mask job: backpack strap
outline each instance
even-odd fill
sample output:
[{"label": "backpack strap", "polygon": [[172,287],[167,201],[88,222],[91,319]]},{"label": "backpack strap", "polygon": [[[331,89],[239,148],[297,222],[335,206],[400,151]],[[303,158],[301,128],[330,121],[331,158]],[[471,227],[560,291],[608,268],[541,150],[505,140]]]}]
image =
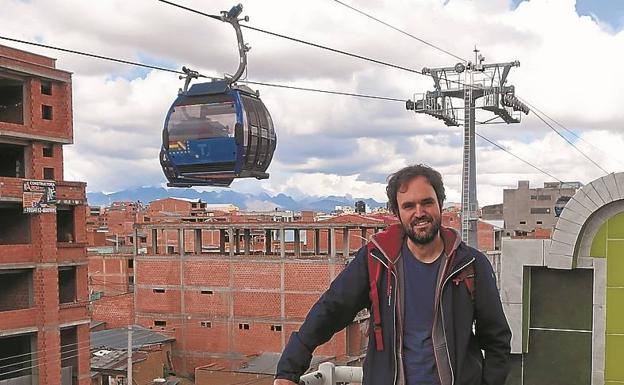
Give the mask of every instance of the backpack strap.
[{"label": "backpack strap", "polygon": [[370,291],[369,289],[369,295],[371,302],[372,312],[374,324],[374,334],[376,345],[376,351],[383,351],[384,347],[381,320],[379,297],[377,284],[381,274],[381,263],[372,256],[372,247],[369,246],[367,258],[368,266]]},{"label": "backpack strap", "polygon": [[462,281],[469,292],[470,296],[473,302],[475,299],[475,272],[473,264],[470,264],[459,273],[452,281],[457,287]]}]

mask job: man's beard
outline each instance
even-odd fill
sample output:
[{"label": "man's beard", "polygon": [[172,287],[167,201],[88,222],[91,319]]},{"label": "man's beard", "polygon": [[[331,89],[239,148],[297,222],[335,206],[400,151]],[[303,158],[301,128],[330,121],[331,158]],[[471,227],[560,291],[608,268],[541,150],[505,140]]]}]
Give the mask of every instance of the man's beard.
[{"label": "man's beard", "polygon": [[[439,232],[441,225],[441,217],[436,220],[429,216],[425,216],[412,221],[407,227],[401,219],[403,226],[406,234],[409,239],[414,243],[418,245],[424,245],[429,243],[433,241]],[[416,223],[424,219],[426,219],[430,221],[431,226],[429,230],[423,233],[416,234],[413,229],[415,223]]]}]

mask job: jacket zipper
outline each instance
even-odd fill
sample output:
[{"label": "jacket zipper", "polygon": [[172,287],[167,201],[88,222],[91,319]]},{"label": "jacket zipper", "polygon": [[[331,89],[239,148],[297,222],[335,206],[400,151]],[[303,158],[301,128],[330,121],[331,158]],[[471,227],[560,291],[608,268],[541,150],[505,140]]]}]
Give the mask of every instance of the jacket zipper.
[{"label": "jacket zipper", "polygon": [[445,349],[447,354],[447,358],[451,372],[451,385],[455,384],[454,377],[454,371],[452,365],[451,366],[450,354],[448,350],[448,346],[445,327],[444,310],[442,302],[443,295],[443,291],[446,284],[451,277],[459,272],[475,261],[477,259],[473,256],[472,259],[454,271],[446,277],[442,284],[440,294],[439,304],[441,312],[442,320],[442,329],[444,334],[445,342]]},{"label": "jacket zipper", "polygon": [[[393,342],[394,346],[393,347],[394,369],[394,373],[393,384],[397,385],[398,371],[397,353],[396,346],[397,331],[396,324],[396,303],[397,293],[395,293],[395,305],[393,308],[393,320],[394,324],[393,328],[394,334]],[[388,269],[389,269],[388,265],[379,258],[372,253],[371,254],[372,256]],[[391,273],[394,278],[395,282],[395,286],[398,287],[398,279],[394,271],[391,271]],[[390,302],[390,297],[389,300]]]}]

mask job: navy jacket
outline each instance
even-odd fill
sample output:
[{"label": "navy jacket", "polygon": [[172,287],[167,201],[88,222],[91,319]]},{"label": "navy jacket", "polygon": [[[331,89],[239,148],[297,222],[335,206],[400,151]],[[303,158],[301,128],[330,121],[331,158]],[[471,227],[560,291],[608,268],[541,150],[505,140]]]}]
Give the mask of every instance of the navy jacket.
[{"label": "navy jacket", "polygon": [[[483,254],[460,241],[457,233],[453,229],[442,228],[441,232],[445,245],[445,252],[439,277],[432,335],[437,366],[441,385],[503,385],[509,370],[509,361],[511,333],[504,314],[491,265]],[[292,334],[278,364],[276,378],[283,378],[298,383],[300,376],[308,369],[314,349],[327,341],[337,332],[349,325],[360,310],[370,308],[368,267],[367,260],[368,248],[363,246],[356,256],[338,276],[309,312],[299,331]],[[402,364],[402,323],[410,321],[402,319],[403,297],[403,276],[400,250],[405,237],[401,225],[392,225],[384,232],[376,234],[371,240],[374,245],[372,253],[382,264],[382,272],[378,285],[384,344],[384,351],[376,351],[375,338],[369,338],[367,353],[363,366],[364,385],[405,385]],[[473,300],[466,285],[452,281],[468,265],[474,266],[476,291]],[[369,330],[373,330],[371,317]]]}]

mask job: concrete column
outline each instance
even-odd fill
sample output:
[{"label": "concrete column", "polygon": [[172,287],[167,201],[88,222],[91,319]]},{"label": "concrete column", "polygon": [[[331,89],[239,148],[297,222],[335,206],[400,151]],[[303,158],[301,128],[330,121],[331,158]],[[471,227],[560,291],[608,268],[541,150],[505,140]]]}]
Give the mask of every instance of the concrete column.
[{"label": "concrete column", "polygon": [[367,240],[367,229],[365,228],[361,228],[361,246],[364,246],[366,244]]},{"label": "concrete column", "polygon": [[295,257],[300,257],[301,255],[300,233],[300,230],[298,229],[294,229],[294,249]]},{"label": "concrete column", "polygon": [[272,251],[272,230],[265,230],[265,252],[266,254],[270,254]]},{"label": "concrete column", "polygon": [[235,246],[235,252],[236,254],[240,254],[240,229],[236,228],[234,232]]},{"label": "concrete column", "polygon": [[230,257],[234,257],[235,253],[235,248],[237,248],[238,247],[234,244],[237,243],[235,239],[234,229],[231,227],[230,227],[226,230],[228,231],[229,239],[229,255]]},{"label": "concrete column", "polygon": [[195,254],[201,254],[202,252],[202,230],[200,229],[194,229],[194,248]]},{"label": "concrete column", "polygon": [[320,236],[320,229],[314,229],[314,252],[316,256],[320,255],[321,251],[320,250],[321,237]]},{"label": "concrete column", "polygon": [[282,226],[279,230],[280,232],[280,256],[281,258],[285,258],[286,251],[285,250],[285,230]]},{"label": "concrete column", "polygon": [[179,228],[178,231],[178,240],[179,254],[180,256],[184,256],[185,254],[185,232],[183,228]]},{"label": "concrete column", "polygon": [[158,254],[158,230],[156,229],[152,229],[152,253],[156,255]]},{"label": "concrete column", "polygon": [[225,229],[221,229],[219,230],[220,236],[220,253],[225,254],[225,247],[226,231]]},{"label": "concrete column", "polygon": [[244,229],[243,233],[244,241],[244,255],[246,255],[246,256],[250,254],[251,232],[250,229]]},{"label": "concrete column", "polygon": [[349,227],[345,226],[343,229],[343,257],[348,257],[350,249],[349,238]]},{"label": "concrete column", "polygon": [[335,231],[335,227],[334,229],[333,227],[329,229],[329,236],[328,249],[329,247],[328,253],[332,259],[336,257]]}]

